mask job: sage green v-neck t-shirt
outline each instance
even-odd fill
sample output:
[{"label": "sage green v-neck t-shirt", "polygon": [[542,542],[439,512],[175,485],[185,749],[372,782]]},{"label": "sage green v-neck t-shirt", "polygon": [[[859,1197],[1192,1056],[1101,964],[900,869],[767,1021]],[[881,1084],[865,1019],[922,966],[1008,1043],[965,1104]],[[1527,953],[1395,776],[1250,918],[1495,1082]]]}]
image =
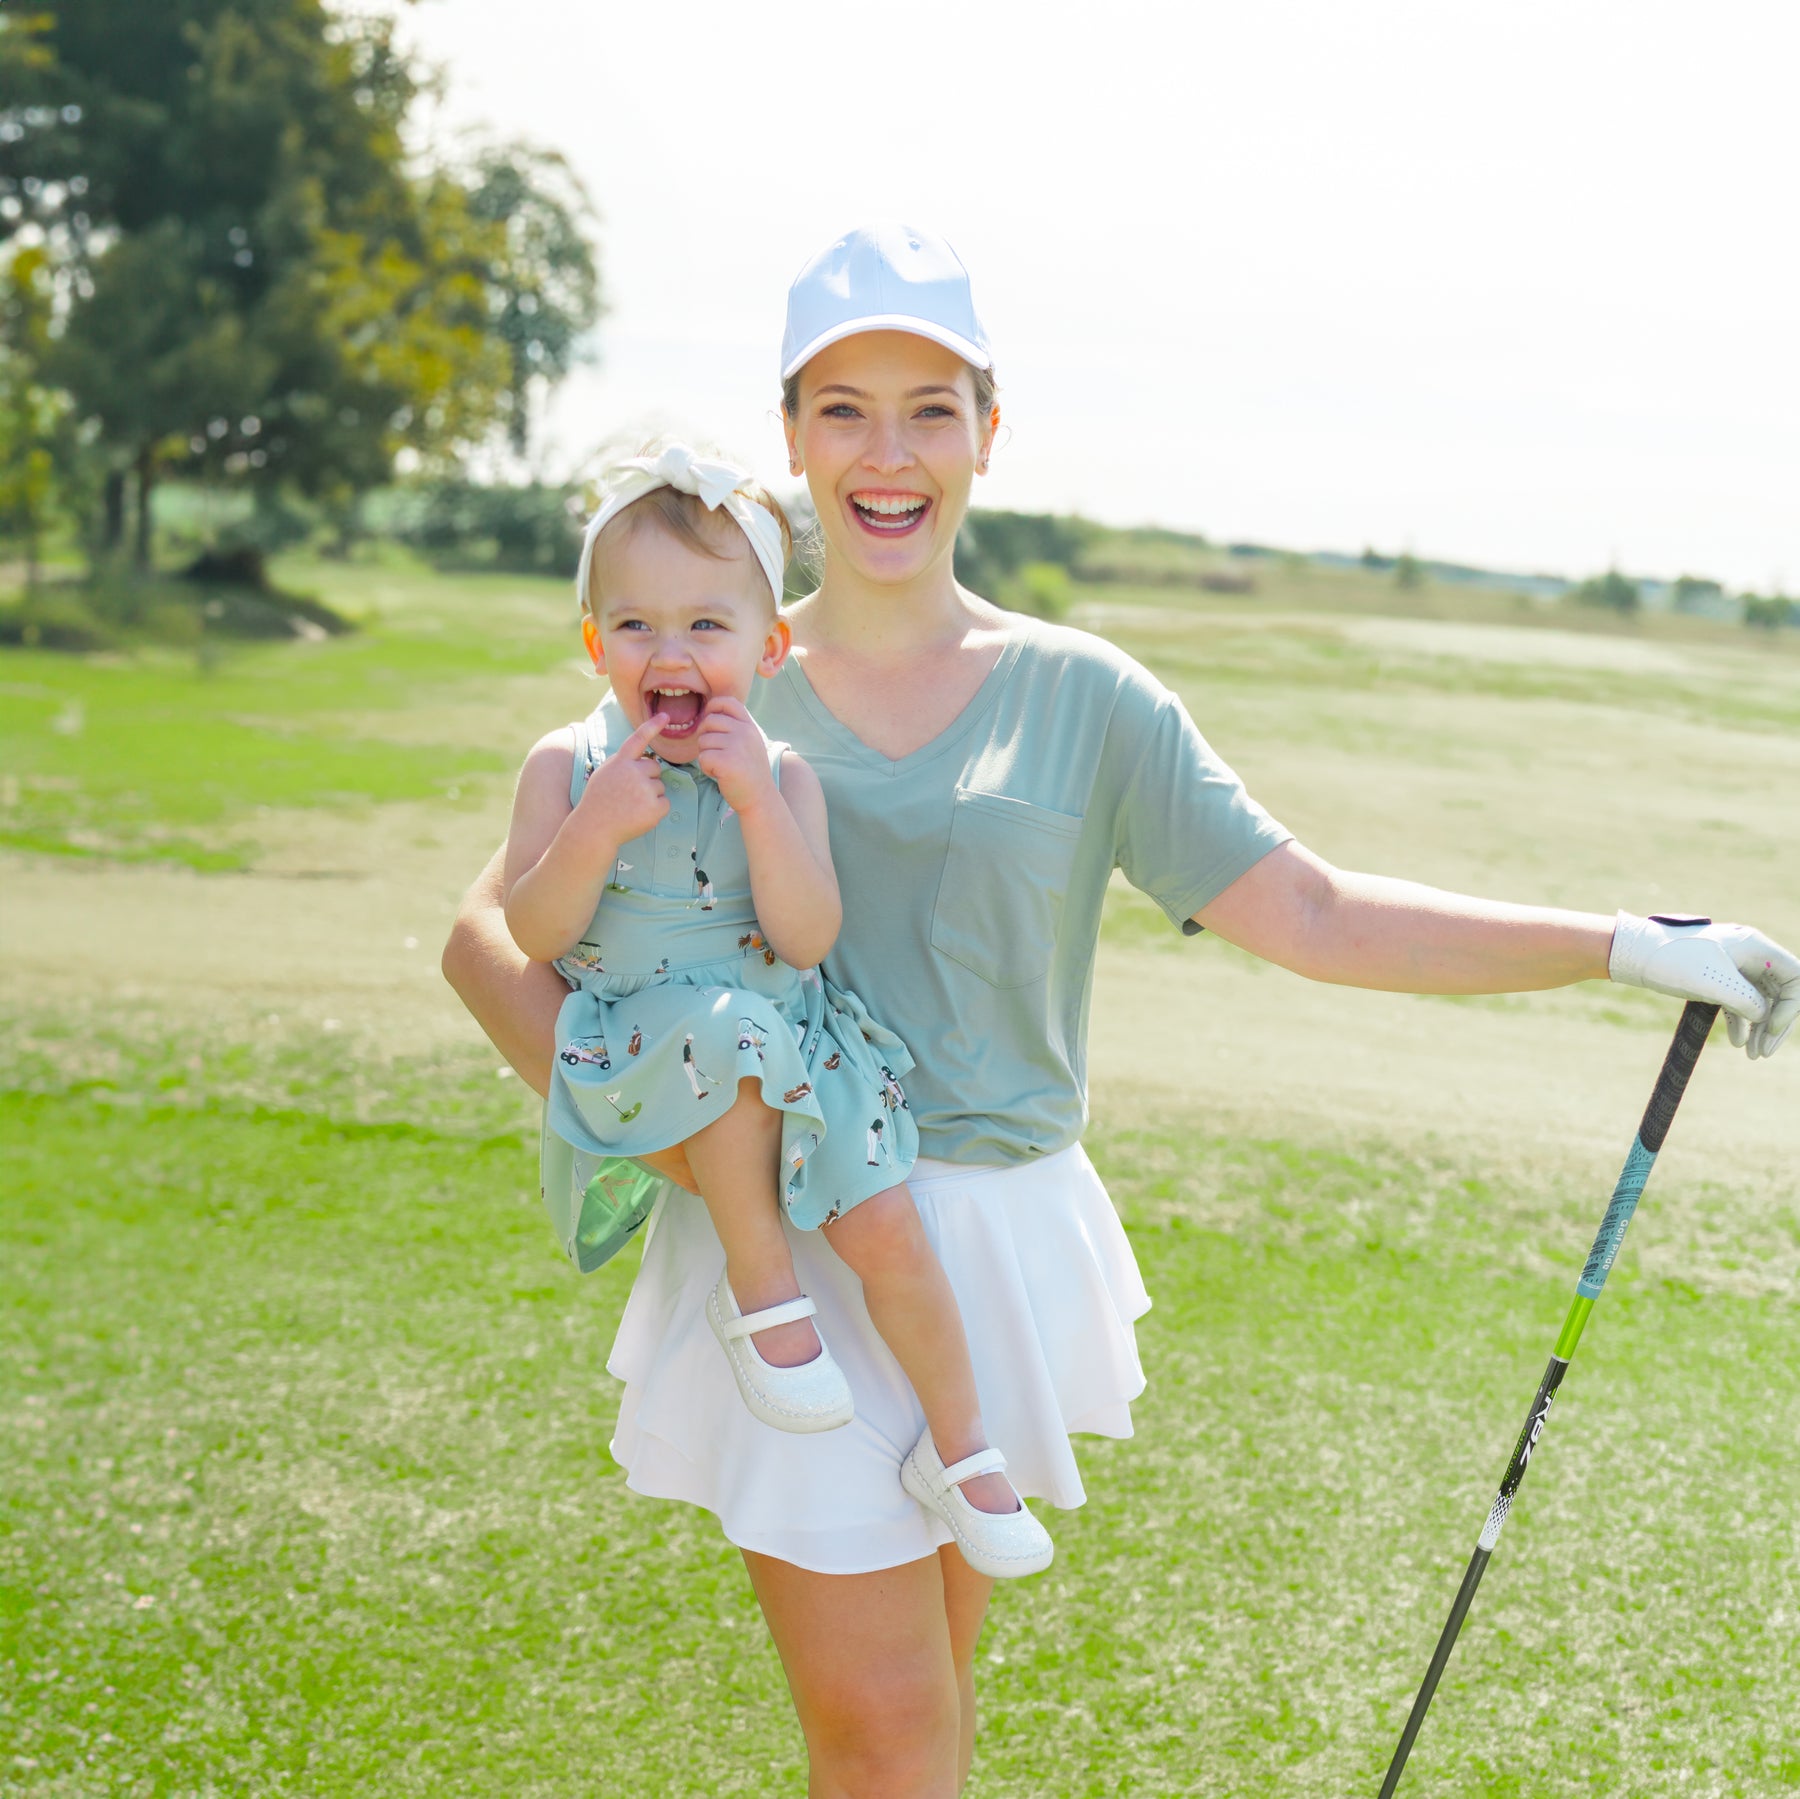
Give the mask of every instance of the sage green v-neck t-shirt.
[{"label": "sage green v-neck t-shirt", "polygon": [[832,854],[843,898],[844,924],[825,971],[903,1039],[916,1064],[905,1085],[924,1156],[965,1163],[1020,1163],[1076,1142],[1086,1122],[1086,1035],[1102,902],[1115,866],[1180,926],[1291,833],[1272,820],[1203,739],[1179,699],[1132,659],[1096,636],[1019,616],[996,664],[965,709],[936,739],[897,761],[873,751],[815,695],[796,658],[753,691],[752,709],[768,736],[790,741],[818,774],[828,803]]}]

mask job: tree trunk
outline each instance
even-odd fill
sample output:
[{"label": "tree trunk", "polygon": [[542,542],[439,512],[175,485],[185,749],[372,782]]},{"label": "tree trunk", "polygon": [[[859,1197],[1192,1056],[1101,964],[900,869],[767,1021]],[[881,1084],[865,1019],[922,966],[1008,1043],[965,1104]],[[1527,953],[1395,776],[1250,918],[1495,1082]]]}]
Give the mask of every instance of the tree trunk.
[{"label": "tree trunk", "polygon": [[103,514],[103,549],[109,555],[116,554],[123,546],[125,534],[126,480],[124,471],[115,468],[108,471],[104,487]]},{"label": "tree trunk", "polygon": [[153,528],[153,495],[155,482],[154,455],[152,448],[146,444],[138,453],[136,461],[137,491],[137,527],[133,557],[134,567],[141,573],[149,573],[152,564]]}]

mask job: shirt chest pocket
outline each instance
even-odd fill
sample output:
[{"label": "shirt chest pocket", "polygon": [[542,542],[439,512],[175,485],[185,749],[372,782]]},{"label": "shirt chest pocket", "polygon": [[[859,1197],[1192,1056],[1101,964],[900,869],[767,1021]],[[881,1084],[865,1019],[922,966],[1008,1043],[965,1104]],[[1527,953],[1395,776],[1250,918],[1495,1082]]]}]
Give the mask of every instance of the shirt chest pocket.
[{"label": "shirt chest pocket", "polygon": [[1040,980],[1049,968],[1082,825],[1082,819],[999,794],[958,787],[947,852],[932,921],[932,947],[996,988],[1018,987]]}]

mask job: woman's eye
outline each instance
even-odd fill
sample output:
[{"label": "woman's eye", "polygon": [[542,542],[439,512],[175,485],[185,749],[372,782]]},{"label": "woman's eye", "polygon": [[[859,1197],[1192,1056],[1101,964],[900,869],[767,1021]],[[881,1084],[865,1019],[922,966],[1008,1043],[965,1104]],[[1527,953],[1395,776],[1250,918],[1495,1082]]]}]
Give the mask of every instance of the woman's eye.
[{"label": "woman's eye", "polygon": [[841,402],[825,407],[822,411],[822,416],[841,419],[854,418],[858,415],[855,408],[848,403]]},{"label": "woman's eye", "polygon": [[947,406],[934,404],[921,408],[918,417],[928,419],[952,419],[957,416],[953,408]]}]

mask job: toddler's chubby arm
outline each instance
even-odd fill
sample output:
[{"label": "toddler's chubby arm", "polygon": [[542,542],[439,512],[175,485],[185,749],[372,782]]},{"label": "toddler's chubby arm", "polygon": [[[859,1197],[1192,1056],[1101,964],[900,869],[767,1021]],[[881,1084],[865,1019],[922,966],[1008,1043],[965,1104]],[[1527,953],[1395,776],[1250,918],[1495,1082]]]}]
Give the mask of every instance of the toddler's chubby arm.
[{"label": "toddler's chubby arm", "polygon": [[518,947],[533,961],[551,962],[578,942],[590,921],[622,845],[652,829],[669,811],[658,765],[644,753],[664,722],[660,713],[642,724],[590,777],[578,805],[568,801],[574,753],[568,730],[551,731],[533,747],[520,774],[504,856],[503,891],[506,923]]},{"label": "toddler's chubby arm", "polygon": [[825,802],[816,774],[791,751],[782,760],[782,784],[778,789],[770,769],[765,741],[741,701],[716,695],[709,700],[696,734],[698,766],[718,783],[721,793],[738,815],[744,835],[757,920],[766,941],[789,965],[803,969],[818,965],[836,941],[842,917],[839,889],[830,856]]}]

